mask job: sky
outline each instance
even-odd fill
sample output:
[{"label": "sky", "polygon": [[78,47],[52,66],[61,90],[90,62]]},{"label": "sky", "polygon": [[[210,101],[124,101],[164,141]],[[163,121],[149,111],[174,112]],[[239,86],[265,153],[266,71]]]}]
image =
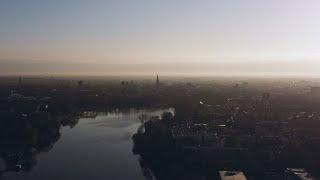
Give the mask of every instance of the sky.
[{"label": "sky", "polygon": [[[317,65],[320,57],[320,0],[269,0],[265,1],[247,0],[124,0],[0,0],[0,64],[11,64],[20,65],[20,70],[16,69],[17,73],[22,72],[25,63],[53,64],[69,63],[100,64],[154,64],[165,63],[184,64],[233,62],[237,64],[243,62],[263,65],[268,64],[287,63],[288,66],[293,63],[295,67],[308,62],[307,64]],[[308,73],[308,66],[304,66],[304,71]],[[15,74],[15,68],[7,72]]]}]

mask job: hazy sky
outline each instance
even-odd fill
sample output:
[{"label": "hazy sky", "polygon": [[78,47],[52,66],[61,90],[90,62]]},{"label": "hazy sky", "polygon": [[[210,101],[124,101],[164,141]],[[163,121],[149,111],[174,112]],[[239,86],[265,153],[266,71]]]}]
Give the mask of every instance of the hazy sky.
[{"label": "hazy sky", "polygon": [[31,61],[50,62],[64,62],[125,63],[192,62],[242,61],[287,61],[296,60],[303,61],[307,59],[316,62],[320,55],[320,0],[314,0],[184,0],[32,0],[0,0],[0,58],[2,62],[15,60],[15,62]]}]

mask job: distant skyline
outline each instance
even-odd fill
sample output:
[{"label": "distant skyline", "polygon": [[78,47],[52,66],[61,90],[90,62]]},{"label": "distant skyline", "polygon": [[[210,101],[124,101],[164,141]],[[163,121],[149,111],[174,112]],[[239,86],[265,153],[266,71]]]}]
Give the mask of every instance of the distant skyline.
[{"label": "distant skyline", "polygon": [[295,61],[285,62],[271,61],[265,62],[257,61],[255,62],[205,62],[191,63],[187,62],[183,63],[177,62],[155,63],[156,62],[148,63],[106,64],[102,63],[98,64],[99,63],[83,62],[81,63],[67,62],[4,62],[0,63],[0,75],[17,75],[21,76],[28,75],[62,76],[67,75],[84,76],[88,75],[92,76],[99,75],[97,76],[114,75],[139,75],[155,76],[158,74],[161,76],[227,76],[231,77],[240,76],[255,76],[270,77],[274,76],[297,77],[320,77],[319,68],[319,63],[312,61]]},{"label": "distant skyline", "polygon": [[[271,69],[279,62],[281,66],[286,63],[291,68],[291,63],[298,64],[308,63],[303,68],[304,73],[318,74],[318,71],[313,69],[320,66],[320,10],[320,0],[270,0],[266,1],[246,0],[205,0],[201,1],[191,0],[163,0],[159,1],[141,0],[134,1],[130,0],[32,0],[25,1],[17,0],[1,0],[0,5],[0,64],[20,64],[19,68],[11,68],[9,74],[17,74],[22,72],[25,63],[46,64],[72,63],[103,64],[126,64],[189,63],[193,64],[202,63],[241,63],[248,64],[265,63],[274,64],[268,72],[279,73]],[[254,72],[252,68],[247,68],[248,73]],[[36,73],[41,71],[35,69]],[[297,73],[302,73],[300,69]]]}]

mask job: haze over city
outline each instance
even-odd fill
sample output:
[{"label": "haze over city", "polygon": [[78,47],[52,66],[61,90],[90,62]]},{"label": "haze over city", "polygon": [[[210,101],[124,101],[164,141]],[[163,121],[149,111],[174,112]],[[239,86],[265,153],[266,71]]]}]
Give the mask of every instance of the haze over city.
[{"label": "haze over city", "polygon": [[89,1],[81,0],[63,0],[49,1],[33,0],[27,1],[5,0],[0,2],[0,65],[1,75],[98,75],[122,74],[131,75],[148,75],[158,73],[166,75],[300,75],[319,76],[320,39],[319,1],[315,0],[302,1],[298,0],[276,0],[262,1],[242,0],[228,1],[206,0],[200,2],[190,0],[182,1],[176,0],[150,1],[110,0],[106,1],[98,0]]},{"label": "haze over city", "polygon": [[0,180],[169,180],[320,180],[320,0],[107,0],[0,0]]}]

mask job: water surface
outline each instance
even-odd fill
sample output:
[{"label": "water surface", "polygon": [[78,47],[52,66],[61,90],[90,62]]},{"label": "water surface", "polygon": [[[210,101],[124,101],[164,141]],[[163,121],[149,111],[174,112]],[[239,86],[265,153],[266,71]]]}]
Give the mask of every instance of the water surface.
[{"label": "water surface", "polygon": [[[141,125],[143,121],[152,116],[159,116],[164,112],[168,111],[173,112],[173,109],[141,110],[130,109],[126,111],[116,111],[104,113],[98,113],[96,117],[89,117],[77,119],[75,124],[71,125],[61,126],[58,130],[60,134],[57,140],[50,145],[39,152],[32,152],[38,150],[30,150],[32,155],[24,160],[20,160],[21,163],[30,165],[29,170],[25,170],[17,172],[7,172],[3,174],[3,179],[26,179],[30,180],[57,179],[78,179],[82,180],[91,178],[96,179],[102,179],[123,180],[128,179],[133,180],[144,179],[141,168],[139,165],[138,156],[133,155],[132,150],[133,145],[132,136]],[[46,142],[47,138],[54,137],[50,135],[44,137]]]}]

